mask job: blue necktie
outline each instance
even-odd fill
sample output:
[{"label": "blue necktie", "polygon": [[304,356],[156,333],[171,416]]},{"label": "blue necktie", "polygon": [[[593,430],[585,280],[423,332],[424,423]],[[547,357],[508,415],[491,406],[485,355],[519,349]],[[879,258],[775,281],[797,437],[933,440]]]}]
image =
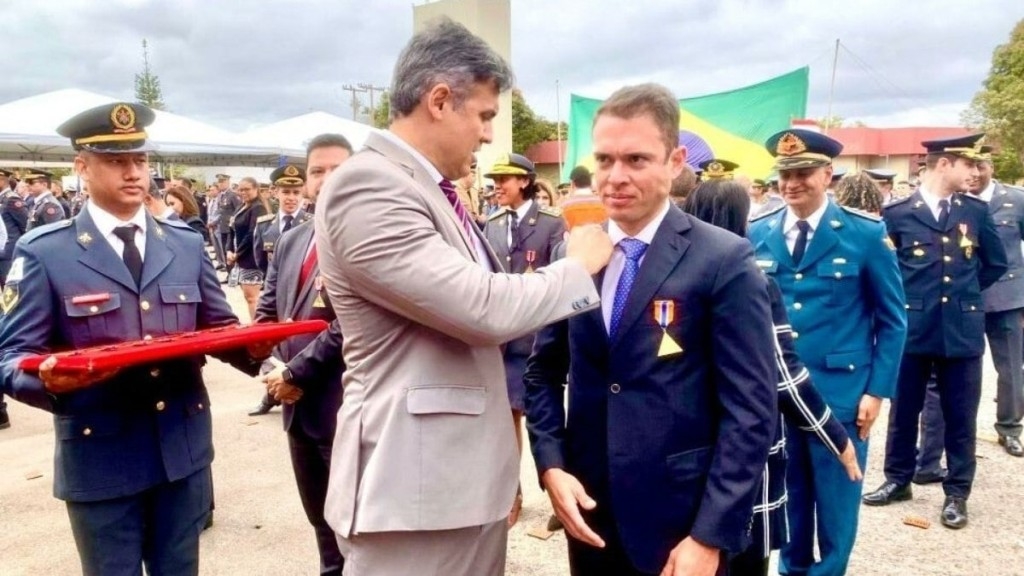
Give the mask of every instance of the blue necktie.
[{"label": "blue necktie", "polygon": [[624,253],[626,257],[625,265],[618,281],[613,303],[609,335],[614,336],[618,330],[631,288],[638,275],[640,267],[640,260],[648,247],[647,243],[631,238],[624,238],[617,245]]}]

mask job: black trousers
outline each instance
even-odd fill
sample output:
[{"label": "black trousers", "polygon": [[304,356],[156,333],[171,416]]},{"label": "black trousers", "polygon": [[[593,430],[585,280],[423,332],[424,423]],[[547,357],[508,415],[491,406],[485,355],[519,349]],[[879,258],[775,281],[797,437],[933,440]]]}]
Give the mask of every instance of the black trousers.
[{"label": "black trousers", "polygon": [[949,358],[927,355],[905,354],[902,359],[887,437],[884,471],[887,480],[903,485],[909,484],[915,471],[918,422],[924,403],[929,378],[934,370],[942,414],[946,424],[944,442],[947,457],[948,473],[943,483],[944,492],[948,496],[969,497],[976,469],[976,423],[981,393],[982,366],[981,357],[965,358]]},{"label": "black trousers", "polygon": [[330,466],[332,445],[331,441],[320,443],[303,433],[300,426],[296,425],[293,431],[288,431],[288,441],[292,465],[301,501],[306,515],[315,532],[320,560],[320,574],[324,576],[341,576],[344,564],[344,558],[339,550],[335,534],[324,518],[324,510],[326,499]]}]

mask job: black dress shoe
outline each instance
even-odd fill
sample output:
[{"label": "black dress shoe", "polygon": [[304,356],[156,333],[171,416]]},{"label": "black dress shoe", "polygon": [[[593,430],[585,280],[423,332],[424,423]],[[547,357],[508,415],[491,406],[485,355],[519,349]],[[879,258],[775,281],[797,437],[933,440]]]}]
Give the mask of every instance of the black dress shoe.
[{"label": "black dress shoe", "polygon": [[948,472],[946,468],[937,468],[939,469],[928,471],[919,471],[914,474],[912,481],[914,484],[921,485],[940,483],[944,481]]},{"label": "black dress shoe", "polygon": [[[1020,438],[1000,435],[998,441],[1000,445],[1004,447],[1005,451],[1012,456],[1019,457],[1024,457],[1024,445],[1021,444]],[[2,424],[0,424],[0,428],[2,428]]]},{"label": "black dress shoe", "polygon": [[884,506],[894,502],[910,500],[912,496],[910,484],[900,485],[894,482],[886,481],[879,488],[872,492],[866,494],[862,497],[862,501],[865,505],[874,506]]},{"label": "black dress shoe", "polygon": [[265,415],[271,411],[275,405],[274,403],[268,402],[264,398],[257,407],[247,413],[250,416],[258,416]]},{"label": "black dress shoe", "polygon": [[10,422],[6,407],[0,407],[0,430],[10,428]]},{"label": "black dress shoe", "polygon": [[953,529],[960,529],[966,526],[968,522],[968,514],[965,499],[957,496],[946,496],[941,513],[941,521],[944,526]]}]

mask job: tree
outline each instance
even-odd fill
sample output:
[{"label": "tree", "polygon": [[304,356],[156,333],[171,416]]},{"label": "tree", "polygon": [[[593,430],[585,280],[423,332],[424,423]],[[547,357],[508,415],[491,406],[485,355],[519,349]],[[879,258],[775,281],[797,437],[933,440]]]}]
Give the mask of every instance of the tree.
[{"label": "tree", "polygon": [[1013,174],[1019,175],[1024,161],[1024,19],[1016,24],[1007,43],[997,46],[993,54],[991,68],[981,90],[974,96],[970,109],[963,114],[962,120],[971,127],[981,128],[987,133],[989,142],[996,142],[1001,150],[995,163],[997,178],[1013,181]]},{"label": "tree", "polygon": [[142,42],[144,67],[142,73],[135,75],[135,97],[138,102],[154,109],[161,110],[165,110],[165,105],[162,99],[162,92],[159,79],[151,70],[148,59],[148,47],[147,42],[144,38]]},{"label": "tree", "polygon": [[[558,139],[558,125],[536,114],[526,102],[521,90],[515,89],[511,93],[512,103],[512,138],[513,150],[523,154],[535,144],[546,141],[552,141]],[[566,129],[563,122],[562,129],[562,135],[566,135]]]},{"label": "tree", "polygon": [[388,127],[390,123],[390,100],[389,93],[386,91],[382,93],[380,101],[370,115],[373,127],[380,129],[384,129]]},{"label": "tree", "polygon": [[834,128],[842,128],[845,121],[844,117],[833,115],[816,120],[819,127],[824,130]]}]

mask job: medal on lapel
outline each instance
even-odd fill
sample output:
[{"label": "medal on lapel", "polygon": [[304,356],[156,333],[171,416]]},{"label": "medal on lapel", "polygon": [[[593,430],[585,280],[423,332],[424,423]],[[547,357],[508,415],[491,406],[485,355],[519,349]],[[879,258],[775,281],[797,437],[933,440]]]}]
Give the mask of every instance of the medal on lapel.
[{"label": "medal on lapel", "polygon": [[663,333],[657,356],[660,358],[684,352],[682,348],[668,333],[667,328],[673,322],[675,313],[675,302],[671,300],[654,300],[653,305],[654,317],[662,329]]},{"label": "medal on lapel", "polygon": [[325,308],[326,306],[325,302],[322,296],[323,281],[321,276],[317,276],[314,280],[314,284],[313,288],[317,294],[315,299],[312,305],[315,308]]},{"label": "medal on lapel", "polygon": [[525,258],[528,266],[525,272],[528,273],[533,273],[534,271],[533,263],[536,259],[536,251],[532,250],[526,250],[525,253]]},{"label": "medal on lapel", "polygon": [[974,245],[968,236],[968,228],[966,223],[960,223],[959,226],[960,236],[961,234],[959,245],[962,250],[963,248],[964,254],[966,259],[971,259]]}]

